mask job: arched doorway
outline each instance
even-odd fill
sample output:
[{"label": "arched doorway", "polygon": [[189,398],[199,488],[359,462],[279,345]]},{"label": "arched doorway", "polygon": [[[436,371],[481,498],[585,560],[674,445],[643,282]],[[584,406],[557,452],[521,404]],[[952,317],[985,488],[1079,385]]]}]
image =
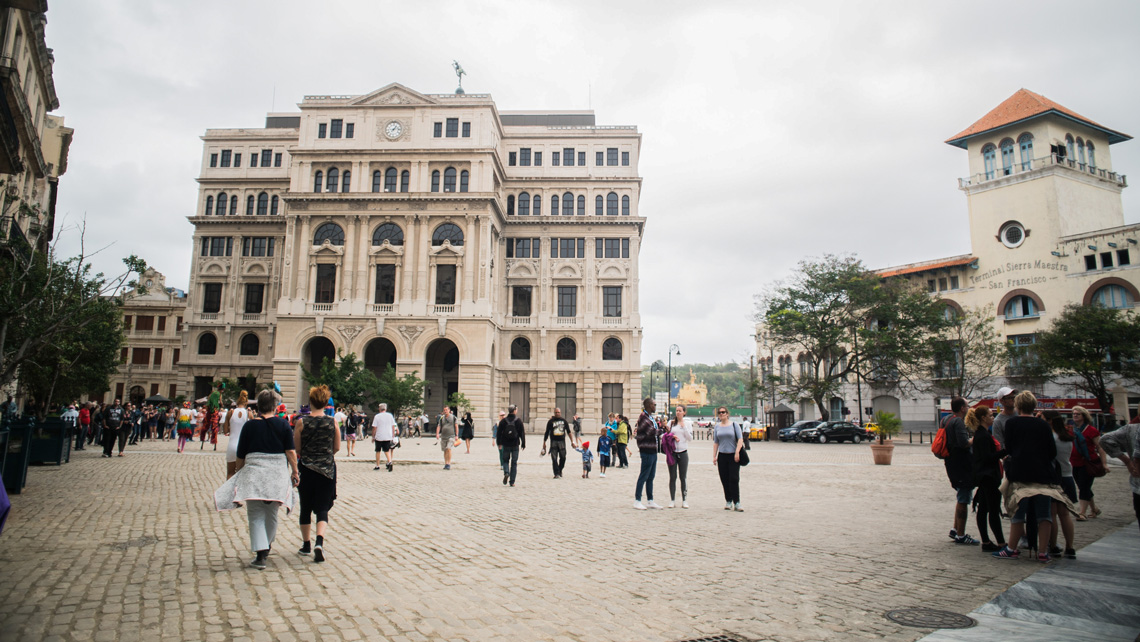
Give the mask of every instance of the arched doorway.
[{"label": "arched doorway", "polygon": [[[335,360],[336,356],[335,347],[329,339],[322,336],[317,336],[310,340],[303,351],[302,363],[309,372],[318,373],[325,358]],[[298,391],[298,400],[303,404],[308,403],[307,398],[308,382],[304,380],[302,371],[298,379],[303,384]]]},{"label": "arched doorway", "polygon": [[883,395],[872,398],[872,409],[875,414],[881,411],[890,413],[901,419],[900,412],[900,402],[898,398],[888,395]]},{"label": "arched doorway", "polygon": [[142,404],[146,397],[146,395],[143,387],[137,385],[131,387],[129,393],[129,403],[138,406]]},{"label": "arched doorway", "polygon": [[434,341],[427,348],[425,355],[425,410],[429,416],[434,416],[442,409],[450,395],[459,391],[459,372],[460,354],[456,345],[448,339],[442,338]]},{"label": "arched doorway", "polygon": [[386,338],[380,337],[370,341],[365,347],[364,356],[364,365],[378,377],[382,375],[386,368],[390,366],[395,371],[397,359],[397,352],[393,342]]}]

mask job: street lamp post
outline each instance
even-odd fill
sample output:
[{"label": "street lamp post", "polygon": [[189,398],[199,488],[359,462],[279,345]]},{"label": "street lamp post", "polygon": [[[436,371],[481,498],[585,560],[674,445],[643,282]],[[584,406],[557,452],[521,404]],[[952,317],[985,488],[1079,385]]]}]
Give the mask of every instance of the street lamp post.
[{"label": "street lamp post", "polygon": [[[775,363],[774,358],[774,347],[773,336],[770,331],[766,330],[761,335],[762,342],[768,347],[770,352],[769,366],[769,379],[767,383],[771,386],[771,400],[770,407],[774,413],[776,400],[775,393],[775,386],[772,378],[772,374]],[[770,441],[770,429],[766,433],[766,440]]]},{"label": "street lamp post", "polygon": [[681,354],[679,348],[676,344],[672,344],[669,348],[666,386],[667,398],[666,417],[672,417],[671,402],[672,397],[671,390],[672,384],[671,363],[671,359],[674,354],[680,356]]},{"label": "street lamp post", "polygon": [[658,361],[654,361],[651,365],[651,379],[650,392],[649,397],[652,398],[654,397],[654,375],[655,371],[659,369]]}]

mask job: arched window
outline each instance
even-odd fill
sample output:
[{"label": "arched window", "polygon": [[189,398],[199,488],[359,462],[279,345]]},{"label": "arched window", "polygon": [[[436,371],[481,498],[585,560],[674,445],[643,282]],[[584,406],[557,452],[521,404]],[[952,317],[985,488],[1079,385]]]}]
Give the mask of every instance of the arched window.
[{"label": "arched window", "polygon": [[1088,159],[1088,165],[1091,171],[1096,169],[1095,150],[1094,145],[1090,140],[1086,144]]},{"label": "arched window", "polygon": [[254,214],[255,198],[252,194],[247,197],[246,210],[246,215],[250,216]]},{"label": "arched window", "polygon": [[1011,175],[1014,161],[1014,145],[1012,139],[1006,139],[1001,142],[1000,147],[1001,151],[1003,175]]},{"label": "arched window", "polygon": [[343,246],[345,242],[345,237],[343,229],[336,223],[329,222],[321,225],[315,230],[313,245],[318,246],[322,245],[327,239],[331,245]]},{"label": "arched window", "polygon": [[207,196],[205,208],[204,212],[207,216],[211,214],[213,210],[214,198],[213,196]]},{"label": "arched window", "polygon": [[1073,137],[1070,135],[1066,135],[1066,140],[1067,156],[1070,161],[1075,160],[1075,145]]},{"label": "arched window", "polygon": [[1020,136],[1018,140],[1020,150],[1021,166],[1021,171],[1029,171],[1032,167],[1033,145],[1033,138],[1031,134],[1025,133]]},{"label": "arched window", "polygon": [[395,167],[386,169],[385,175],[384,190],[385,192],[394,193],[397,191],[397,171]]},{"label": "arched window", "polygon": [[621,214],[624,216],[630,216],[630,197],[627,195],[623,195],[621,203],[622,203],[622,207]]},{"label": "arched window", "polygon": [[437,170],[433,170],[431,176],[431,192],[439,192],[440,184],[440,172]]},{"label": "arched window", "polygon": [[259,354],[260,341],[257,335],[253,333],[248,333],[243,335],[240,341],[240,355],[245,356],[255,356]]},{"label": "arched window", "polygon": [[198,354],[203,355],[212,355],[216,354],[217,346],[217,341],[216,336],[212,333],[208,332],[201,335],[198,342]]},{"label": "arched window", "polygon": [[618,197],[616,193],[610,192],[607,196],[607,209],[606,214],[610,216],[616,216],[618,213]]},{"label": "arched window", "polygon": [[338,188],[339,172],[338,168],[330,168],[327,173],[326,191],[330,193],[336,193]]},{"label": "arched window", "polygon": [[343,171],[342,184],[341,192],[346,193],[350,192],[350,180],[351,172],[347,170]]},{"label": "arched window", "polygon": [[985,172],[985,176],[986,180],[990,180],[994,178],[995,172],[996,148],[992,143],[984,146],[982,150],[984,160]]},{"label": "arched window", "polygon": [[271,198],[270,211],[270,215],[278,215],[278,204],[279,200],[277,195],[273,195]]},{"label": "arched window", "polygon": [[530,195],[526,191],[518,195],[518,210],[517,212],[519,216],[528,216],[530,208]]},{"label": "arched window", "polygon": [[1085,155],[1085,147],[1084,142],[1081,138],[1077,138],[1076,142],[1077,148],[1078,162],[1083,170],[1086,160]]},{"label": "arched window", "polygon": [[447,167],[444,172],[444,192],[456,192],[456,169],[452,167]]},{"label": "arched window", "polygon": [[574,200],[574,196],[569,192],[565,192],[562,197],[562,216],[573,216]]},{"label": "arched window", "polygon": [[262,216],[266,215],[268,211],[268,195],[266,192],[262,192],[258,195],[257,202],[257,215]]},{"label": "arched window", "polygon": [[404,243],[404,236],[402,230],[398,225],[389,222],[382,224],[376,228],[372,236],[372,246],[380,246],[387,240],[392,246],[402,246]]},{"label": "arched window", "polygon": [[322,190],[323,180],[323,176],[324,176],[322,171],[317,171],[314,176],[314,193],[320,193]]},{"label": "arched window", "polygon": [[586,205],[586,201],[585,196],[579,195],[577,198],[577,215],[581,216],[585,216]]},{"label": "arched window", "polygon": [[224,216],[226,213],[226,209],[228,204],[227,195],[223,192],[218,195],[217,199],[217,203],[215,211],[215,215],[220,216]]},{"label": "arched window", "polygon": [[604,199],[601,195],[597,195],[595,199],[595,216],[602,216],[604,213]]},{"label": "arched window", "polygon": [[565,337],[558,341],[556,348],[556,356],[557,360],[576,360],[576,344],[572,339]]},{"label": "arched window", "polygon": [[432,236],[432,246],[438,246],[443,245],[444,241],[449,241],[452,246],[462,246],[464,243],[464,238],[462,230],[456,225],[452,223],[446,223],[437,227]]},{"label": "arched window", "polygon": [[238,204],[238,197],[236,194],[230,198],[229,215],[236,215]]},{"label": "arched window", "polygon": [[1120,285],[1111,284],[1102,287],[1095,291],[1092,298],[1093,304],[1106,308],[1121,309],[1128,309],[1134,306],[1134,300],[1130,292]]},{"label": "arched window", "polygon": [[1004,310],[1005,319],[1015,319],[1035,317],[1040,316],[1035,301],[1030,297],[1026,295],[1020,295],[1012,298],[1007,304]]},{"label": "arched window", "polygon": [[521,337],[517,337],[512,341],[510,351],[510,358],[513,360],[529,360],[531,356],[531,346],[528,339]]},{"label": "arched window", "polygon": [[469,172],[466,170],[462,170],[460,173],[460,192],[464,193],[468,192],[469,184]]},{"label": "arched window", "polygon": [[515,195],[508,195],[507,200],[507,215],[515,215]]},{"label": "arched window", "polygon": [[538,194],[534,195],[532,200],[533,208],[533,216],[541,216],[542,206],[541,196]]},{"label": "arched window", "polygon": [[602,356],[603,360],[622,360],[622,342],[616,338],[611,337],[605,340],[602,347]]},{"label": "arched window", "polygon": [[381,187],[383,175],[379,170],[374,170],[372,177],[372,189],[371,187],[373,193],[378,193],[381,191]]},{"label": "arched window", "polygon": [[401,179],[400,192],[405,193],[409,192],[410,178],[410,173],[407,169],[401,172]]},{"label": "arched window", "polygon": [[558,195],[553,195],[551,198],[551,216],[557,216],[559,213],[559,199]]}]

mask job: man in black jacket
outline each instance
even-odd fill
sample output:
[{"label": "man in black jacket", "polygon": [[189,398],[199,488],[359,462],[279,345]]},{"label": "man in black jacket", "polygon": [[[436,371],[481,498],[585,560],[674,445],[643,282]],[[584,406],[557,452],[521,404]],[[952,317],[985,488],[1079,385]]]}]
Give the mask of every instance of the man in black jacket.
[{"label": "man in black jacket", "polygon": [[120,456],[122,456],[123,440],[118,438],[120,430],[126,430],[123,426],[125,415],[125,410],[121,405],[121,399],[115,399],[113,404],[109,407],[105,408],[102,413],[103,439],[104,451],[102,457],[111,458],[115,442],[120,441]]},{"label": "man in black jacket", "polygon": [[[547,452],[547,441],[551,442],[549,450],[551,456],[554,479],[562,478],[562,473],[566,462],[567,450],[566,444],[567,434],[571,432],[570,424],[561,416],[561,410],[556,407],[553,416],[548,422],[544,436],[543,447],[543,453]],[[573,434],[570,438],[572,448],[576,446]]]},{"label": "man in black jacket", "polygon": [[496,443],[500,451],[500,463],[503,470],[503,485],[509,484],[512,488],[515,484],[520,448],[525,450],[525,430],[522,421],[516,416],[517,408],[514,404],[508,407],[509,414],[499,422],[495,438]]},{"label": "man in black jacket", "polygon": [[980,542],[964,532],[973,489],[972,461],[970,448],[972,439],[963,419],[968,411],[968,403],[964,398],[956,397],[951,400],[952,415],[945,421],[942,428],[945,432],[946,442],[949,453],[945,461],[945,468],[952,487],[956,490],[956,501],[953,525],[949,535],[957,544],[976,545]]}]

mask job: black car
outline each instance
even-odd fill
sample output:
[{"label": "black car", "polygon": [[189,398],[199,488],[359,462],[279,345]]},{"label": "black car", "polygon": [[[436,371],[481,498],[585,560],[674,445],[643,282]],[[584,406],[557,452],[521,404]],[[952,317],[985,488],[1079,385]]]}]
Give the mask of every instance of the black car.
[{"label": "black car", "polygon": [[864,429],[846,421],[823,422],[815,427],[800,433],[801,440],[822,443],[848,441],[859,444],[861,441],[873,439],[873,435],[869,433]]},{"label": "black car", "polygon": [[818,426],[821,422],[813,420],[802,420],[782,429],[778,433],[778,437],[780,441],[801,441],[800,435],[801,431],[809,429]]}]

